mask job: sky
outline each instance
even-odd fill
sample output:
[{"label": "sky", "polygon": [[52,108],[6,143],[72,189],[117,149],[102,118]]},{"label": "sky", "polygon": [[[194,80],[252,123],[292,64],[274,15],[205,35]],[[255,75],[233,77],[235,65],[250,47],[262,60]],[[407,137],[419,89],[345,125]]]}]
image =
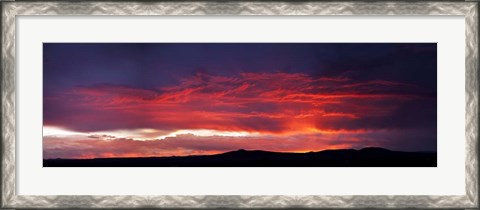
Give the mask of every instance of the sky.
[{"label": "sky", "polygon": [[285,152],[304,152],[337,149],[379,147],[402,151],[436,151],[437,145],[437,43],[43,43],[43,155],[45,159],[54,158],[144,157],[157,156],[174,156],[214,154],[240,149]]}]

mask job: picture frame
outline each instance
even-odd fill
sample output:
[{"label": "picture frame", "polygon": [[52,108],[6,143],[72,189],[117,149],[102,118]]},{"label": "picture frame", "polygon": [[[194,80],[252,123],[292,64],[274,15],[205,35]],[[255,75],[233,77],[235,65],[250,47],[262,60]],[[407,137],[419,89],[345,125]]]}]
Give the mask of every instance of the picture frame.
[{"label": "picture frame", "polygon": [[[90,1],[81,2],[28,2],[1,2],[2,21],[2,167],[1,208],[173,208],[350,208],[479,208],[478,177],[478,30],[479,19],[478,14],[479,6],[478,2],[436,2],[432,1],[418,2],[244,2],[240,1],[224,2],[103,2]],[[465,17],[465,35],[466,39],[465,54],[466,103],[465,110],[466,133],[465,190],[465,195],[117,195],[17,195],[16,190],[16,134],[16,102],[16,44],[16,17],[43,15],[220,15],[219,19],[223,15],[411,15],[459,15]]]}]

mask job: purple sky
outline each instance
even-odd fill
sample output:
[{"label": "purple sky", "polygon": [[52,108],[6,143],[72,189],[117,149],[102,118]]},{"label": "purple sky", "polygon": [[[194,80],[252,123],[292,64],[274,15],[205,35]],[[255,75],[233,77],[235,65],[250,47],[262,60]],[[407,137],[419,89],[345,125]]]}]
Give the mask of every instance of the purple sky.
[{"label": "purple sky", "polygon": [[43,47],[44,115],[44,155],[49,158],[58,157],[83,158],[91,157],[154,156],[196,154],[208,154],[238,149],[256,149],[276,151],[310,151],[334,148],[357,148],[376,146],[397,150],[414,151],[436,151],[437,73],[437,45],[433,43],[336,44],[332,43],[182,43],[125,43],[119,44],[97,43],[45,43]]}]

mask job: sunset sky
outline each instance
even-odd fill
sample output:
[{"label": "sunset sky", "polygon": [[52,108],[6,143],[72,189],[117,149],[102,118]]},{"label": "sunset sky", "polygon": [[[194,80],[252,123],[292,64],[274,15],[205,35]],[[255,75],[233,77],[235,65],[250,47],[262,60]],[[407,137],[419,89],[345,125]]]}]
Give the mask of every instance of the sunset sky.
[{"label": "sunset sky", "polygon": [[336,44],[332,43],[182,43],[134,43],[128,44],[84,43],[44,43],[43,51],[43,158],[81,158],[116,157],[176,156],[220,153],[240,149],[291,152],[305,152],[329,149],[375,147],[404,151],[436,151],[437,97],[436,86],[437,48],[435,43]]}]

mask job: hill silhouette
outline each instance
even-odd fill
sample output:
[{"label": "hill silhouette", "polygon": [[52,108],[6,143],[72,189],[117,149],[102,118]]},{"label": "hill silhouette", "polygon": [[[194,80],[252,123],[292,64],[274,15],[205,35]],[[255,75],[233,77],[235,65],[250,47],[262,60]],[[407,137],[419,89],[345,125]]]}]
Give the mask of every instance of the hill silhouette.
[{"label": "hill silhouette", "polygon": [[392,151],[387,149],[375,147],[371,147],[358,150],[352,149],[325,150],[316,152],[298,153],[276,152],[257,150],[248,151],[242,149],[214,155],[178,156],[164,157],[114,158],[76,159],[43,159],[43,167],[437,167],[437,156],[436,152],[410,152]]}]

